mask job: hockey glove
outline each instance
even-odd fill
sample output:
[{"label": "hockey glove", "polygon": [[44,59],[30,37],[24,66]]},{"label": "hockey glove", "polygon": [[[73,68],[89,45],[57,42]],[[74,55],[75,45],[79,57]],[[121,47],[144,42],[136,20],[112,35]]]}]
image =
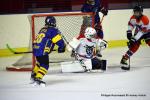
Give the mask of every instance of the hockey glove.
[{"label": "hockey glove", "polygon": [[64,48],[60,47],[58,49],[58,53],[62,53],[65,52],[65,47],[67,46],[62,47]]},{"label": "hockey glove", "polygon": [[130,40],[131,40],[132,36],[132,32],[133,31],[129,30],[127,32],[127,39]]},{"label": "hockey glove", "polygon": [[108,13],[108,10],[106,8],[102,7],[100,11],[101,11],[101,12],[105,17]]},{"label": "hockey glove", "polygon": [[100,48],[103,49],[107,48],[108,46],[108,42],[106,40],[102,40],[102,42],[100,44]]}]

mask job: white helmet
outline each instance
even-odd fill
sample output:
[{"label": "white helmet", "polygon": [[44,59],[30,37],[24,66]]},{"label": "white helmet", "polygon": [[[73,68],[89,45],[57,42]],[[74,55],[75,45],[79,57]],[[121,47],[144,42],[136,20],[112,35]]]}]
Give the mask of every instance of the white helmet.
[{"label": "white helmet", "polygon": [[95,29],[91,27],[87,27],[85,31],[85,32],[84,36],[85,34],[85,38],[89,39],[94,38],[94,37],[96,34],[96,30]]}]

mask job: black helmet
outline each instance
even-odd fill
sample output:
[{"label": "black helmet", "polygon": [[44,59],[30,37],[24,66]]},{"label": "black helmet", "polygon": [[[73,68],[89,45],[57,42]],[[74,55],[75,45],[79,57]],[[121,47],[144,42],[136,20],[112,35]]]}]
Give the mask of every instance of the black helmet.
[{"label": "black helmet", "polygon": [[134,12],[138,11],[139,12],[143,12],[143,7],[139,5],[136,5],[133,9]]},{"label": "black helmet", "polygon": [[47,16],[45,20],[45,25],[56,27],[56,21],[55,17],[51,16]]}]

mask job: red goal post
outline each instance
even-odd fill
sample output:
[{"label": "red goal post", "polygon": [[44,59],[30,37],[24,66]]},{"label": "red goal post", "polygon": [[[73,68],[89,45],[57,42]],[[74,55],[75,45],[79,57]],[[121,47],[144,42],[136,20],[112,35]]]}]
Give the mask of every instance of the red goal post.
[{"label": "red goal post", "polygon": [[[48,16],[54,16],[56,19],[56,26],[66,38],[69,41],[71,41],[73,37],[75,37],[79,36],[80,33],[84,31],[83,28],[81,28],[83,25],[87,27],[89,26],[94,27],[94,13],[90,13],[74,12],[62,12],[60,13],[49,13],[35,14],[30,16],[29,19],[31,26],[31,37],[29,46],[29,50],[32,51],[32,44],[36,36],[42,27],[44,27],[45,23],[45,18]],[[15,62],[13,65],[6,68],[9,71],[31,71],[35,64],[35,56],[34,58],[33,54],[24,54],[22,58]],[[70,57],[70,51],[69,53],[66,49],[65,53],[59,54],[55,51],[50,54],[50,67],[53,66],[59,66],[59,64],[60,62],[64,62],[69,60],[73,60],[74,59]],[[29,66],[27,67],[26,68],[26,63]],[[57,48],[57,46],[54,47]]]}]

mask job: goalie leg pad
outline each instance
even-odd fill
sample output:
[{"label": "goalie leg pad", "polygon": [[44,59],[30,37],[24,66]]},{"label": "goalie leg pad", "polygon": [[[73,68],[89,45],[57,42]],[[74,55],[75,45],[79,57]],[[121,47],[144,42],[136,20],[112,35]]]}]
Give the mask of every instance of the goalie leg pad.
[{"label": "goalie leg pad", "polygon": [[[69,62],[62,62],[61,64],[62,72],[68,73],[75,72],[85,72],[85,68],[84,70],[83,65],[82,67],[79,61],[71,61]],[[86,59],[88,60],[83,60],[83,61],[85,65],[87,70],[91,70],[92,68],[92,64],[90,59]]]},{"label": "goalie leg pad", "polygon": [[84,70],[80,64],[79,61],[72,61],[68,62],[62,62],[61,64],[62,72],[65,73],[78,72],[84,72]]}]

